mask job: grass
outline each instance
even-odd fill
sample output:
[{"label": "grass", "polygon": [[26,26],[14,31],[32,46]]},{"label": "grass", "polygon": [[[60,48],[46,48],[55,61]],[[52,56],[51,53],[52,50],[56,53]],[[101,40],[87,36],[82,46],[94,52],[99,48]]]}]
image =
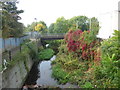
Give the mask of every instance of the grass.
[{"label": "grass", "polygon": [[66,79],[68,75],[68,73],[64,71],[65,70],[60,68],[62,68],[60,64],[56,64],[58,65],[53,65],[52,70],[53,70],[52,77],[55,77],[61,85],[61,83],[64,84],[68,82],[68,79]]},{"label": "grass", "polygon": [[56,79],[57,79],[60,84],[64,84],[69,83],[75,84],[82,88],[91,88],[93,87],[91,83],[88,79],[86,79],[88,73],[87,72],[89,68],[89,63],[88,65],[87,61],[85,61],[83,62],[78,60],[77,58],[73,57],[73,56],[72,54],[68,55],[63,54],[59,54],[56,59],[57,60],[52,61],[52,76]]}]

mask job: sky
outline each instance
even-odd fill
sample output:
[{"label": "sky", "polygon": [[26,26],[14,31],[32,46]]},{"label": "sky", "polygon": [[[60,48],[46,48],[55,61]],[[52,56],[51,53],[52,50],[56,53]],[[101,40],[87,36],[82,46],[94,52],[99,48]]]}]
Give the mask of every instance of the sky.
[{"label": "sky", "polygon": [[47,25],[48,26],[52,23],[54,23],[58,17],[64,16],[67,19],[69,19],[73,17],[74,16],[84,15],[90,18],[93,17],[100,17],[100,15],[102,15],[118,9],[118,1],[120,1],[120,0],[18,0],[19,2],[18,6],[17,4],[18,9],[20,9],[24,10],[24,13],[20,14],[20,15],[22,18],[23,19],[19,21],[23,23],[26,27],[27,25],[33,23],[31,22],[35,22],[35,19],[33,18],[37,18],[37,21],[41,21],[40,20],[44,21]]}]

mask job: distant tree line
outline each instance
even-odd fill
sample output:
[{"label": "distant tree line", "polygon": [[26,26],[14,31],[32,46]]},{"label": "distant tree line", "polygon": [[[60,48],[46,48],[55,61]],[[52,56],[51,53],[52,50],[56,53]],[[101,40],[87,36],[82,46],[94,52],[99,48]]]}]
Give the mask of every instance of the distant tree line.
[{"label": "distant tree line", "polygon": [[85,16],[75,16],[69,19],[65,19],[64,17],[60,17],[55,21],[57,22],[51,23],[49,27],[47,27],[46,23],[44,21],[34,22],[26,27],[21,23],[18,21],[22,18],[18,15],[24,12],[23,10],[18,10],[16,4],[20,3],[16,1],[17,2],[4,2],[0,1],[0,6],[1,4],[2,9],[0,9],[0,13],[1,17],[0,19],[1,23],[0,21],[1,26],[0,28],[2,33],[2,37],[5,38],[14,37],[18,37],[22,35],[23,35],[24,30],[26,32],[37,31],[41,33],[65,33],[69,31],[70,30],[74,30],[79,29],[83,31],[86,30],[93,30],[97,32],[98,32],[99,28],[100,28],[99,26],[99,22],[96,17],[89,18]]},{"label": "distant tree line", "polygon": [[49,32],[52,33],[65,33],[69,31],[67,30],[74,30],[79,29],[83,31],[86,30],[91,30],[89,29],[94,30],[96,30],[98,33],[99,27],[100,29],[99,24],[99,20],[98,22],[97,18],[93,17],[94,18],[89,18],[85,16],[77,16],[73,17],[67,20],[63,17],[58,18],[55,23],[52,23],[49,27]]},{"label": "distant tree line", "polygon": [[39,24],[44,24],[42,25],[46,28],[41,29],[43,28],[39,28],[39,30],[36,31],[38,31],[40,31],[42,33],[65,33],[69,31],[67,30],[74,30],[79,29],[83,31],[86,30],[86,31],[89,30],[93,30],[97,32],[98,32],[99,28],[100,28],[99,26],[99,22],[96,17],[89,18],[85,16],[76,16],[69,19],[65,19],[64,17],[59,17],[56,21],[55,23],[51,23],[49,27],[47,27],[44,21],[34,22],[30,25],[29,24],[26,28],[26,31],[35,31],[37,30],[35,30],[36,25]]}]

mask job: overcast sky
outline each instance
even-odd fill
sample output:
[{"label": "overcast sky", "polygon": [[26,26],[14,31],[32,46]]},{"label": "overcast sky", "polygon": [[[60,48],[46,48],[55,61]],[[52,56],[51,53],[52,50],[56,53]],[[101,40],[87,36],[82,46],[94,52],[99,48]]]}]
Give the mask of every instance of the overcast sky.
[{"label": "overcast sky", "polygon": [[48,26],[52,23],[54,23],[58,17],[64,16],[67,20],[68,19],[74,16],[83,15],[90,17],[98,17],[102,14],[104,14],[118,9],[118,1],[120,1],[120,0],[18,0],[20,1],[18,5],[17,5],[19,10],[20,9],[25,10],[23,11],[25,12],[20,15],[22,18],[21,22],[25,24],[26,27],[27,24],[31,24],[34,20],[35,22],[34,18],[37,18],[37,21],[43,20]]}]

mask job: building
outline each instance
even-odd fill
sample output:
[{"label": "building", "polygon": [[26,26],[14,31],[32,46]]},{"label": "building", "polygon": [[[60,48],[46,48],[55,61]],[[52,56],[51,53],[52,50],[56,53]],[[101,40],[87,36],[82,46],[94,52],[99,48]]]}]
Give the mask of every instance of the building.
[{"label": "building", "polygon": [[99,32],[97,36],[98,38],[107,39],[111,37],[112,37],[112,32],[113,34],[114,30],[120,30],[120,2],[119,0],[118,6],[118,10],[115,10],[110,12],[102,13],[98,18],[98,19],[100,23],[100,28]]}]

